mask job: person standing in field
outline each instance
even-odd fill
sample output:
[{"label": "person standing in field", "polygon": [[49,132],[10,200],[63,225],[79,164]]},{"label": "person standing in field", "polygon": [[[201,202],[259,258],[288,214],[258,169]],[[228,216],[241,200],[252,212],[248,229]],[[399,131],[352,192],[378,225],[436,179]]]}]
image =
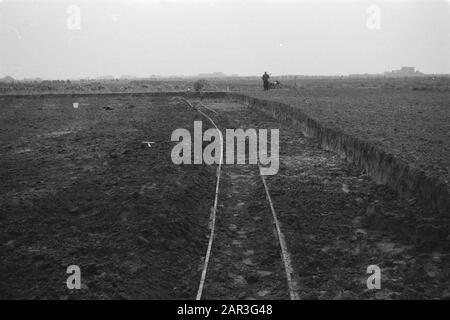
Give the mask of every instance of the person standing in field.
[{"label": "person standing in field", "polygon": [[263,82],[263,86],[264,90],[265,91],[269,90],[269,79],[270,77],[268,73],[266,72],[265,72],[262,77]]}]

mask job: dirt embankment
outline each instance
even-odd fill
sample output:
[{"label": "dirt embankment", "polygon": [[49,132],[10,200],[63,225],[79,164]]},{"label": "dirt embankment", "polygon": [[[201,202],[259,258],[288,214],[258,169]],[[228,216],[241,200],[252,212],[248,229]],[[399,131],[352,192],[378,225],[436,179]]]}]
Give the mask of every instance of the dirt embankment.
[{"label": "dirt embankment", "polygon": [[267,92],[256,91],[252,90],[246,93],[256,97],[286,103],[302,110],[310,117],[317,120],[326,127],[339,130],[358,138],[367,140],[390,153],[432,176],[440,179],[449,186],[450,180],[450,111],[449,107],[450,95],[449,86],[450,80],[446,80],[448,85],[437,90],[412,90],[410,86],[393,87],[378,83],[373,86],[367,87],[372,83],[368,80],[365,86],[356,87],[344,86],[345,81],[337,81],[326,86],[316,86],[300,85],[284,90],[274,90]]}]

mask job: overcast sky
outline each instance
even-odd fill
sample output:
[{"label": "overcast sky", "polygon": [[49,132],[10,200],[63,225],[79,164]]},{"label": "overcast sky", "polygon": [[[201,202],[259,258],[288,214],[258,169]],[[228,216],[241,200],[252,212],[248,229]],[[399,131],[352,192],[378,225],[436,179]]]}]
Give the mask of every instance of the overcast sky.
[{"label": "overcast sky", "polygon": [[[56,78],[94,77],[102,75],[189,75],[220,71],[227,74],[258,75],[267,70],[272,74],[294,74],[327,75],[358,73],[377,73],[406,66],[414,66],[424,73],[450,73],[450,0],[400,0],[382,1],[316,0],[312,1],[298,0],[245,1],[215,0],[174,0],[170,1],[140,0],[105,1],[0,0],[0,76]],[[78,20],[77,7],[81,11]]]}]

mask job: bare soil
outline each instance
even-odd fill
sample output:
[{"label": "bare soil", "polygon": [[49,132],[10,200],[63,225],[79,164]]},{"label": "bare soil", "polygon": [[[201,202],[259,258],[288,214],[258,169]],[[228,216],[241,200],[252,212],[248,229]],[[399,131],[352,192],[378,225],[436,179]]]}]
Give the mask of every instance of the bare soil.
[{"label": "bare soil", "polygon": [[[2,97],[0,101],[0,178],[0,297],[6,299],[22,298],[33,299],[194,299],[197,290],[209,235],[208,223],[214,195],[216,167],[200,165],[175,166],[170,159],[172,130],[180,128],[192,129],[194,120],[203,120],[204,131],[209,123],[199,114],[182,103],[163,98],[128,97],[118,98],[30,98],[16,99]],[[221,128],[280,129],[280,172],[267,180],[292,259],[300,297],[306,299],[353,299],[450,298],[450,252],[449,223],[445,217],[429,218],[424,209],[414,203],[398,199],[394,191],[376,184],[359,169],[327,151],[320,149],[315,142],[304,137],[297,129],[239,105],[213,101],[204,101],[219,114],[209,113]],[[288,298],[279,249],[273,230],[269,207],[255,167],[235,167],[231,165],[224,167],[218,214],[217,229],[205,291],[206,298],[283,299]],[[72,291],[66,288],[66,267],[73,264],[80,265],[82,272],[82,290]],[[375,264],[382,269],[382,290],[367,290],[367,266]],[[141,141],[154,141],[150,148]],[[73,101],[81,105],[73,109]]]},{"label": "bare soil", "polygon": [[[177,128],[190,128],[199,115],[183,106],[164,99],[112,99],[86,98],[4,99],[0,99],[0,151],[1,155],[0,176],[0,297],[4,299],[24,298],[31,299],[112,299],[167,299],[195,297],[199,276],[198,269],[207,244],[208,221],[214,188],[214,168],[201,165],[193,166],[177,166],[172,163],[170,153],[174,142],[170,141],[171,132]],[[67,290],[66,285],[66,268],[73,264],[81,267],[83,290]],[[80,102],[79,109],[73,109],[72,102]],[[141,141],[154,141],[150,148]]]}]

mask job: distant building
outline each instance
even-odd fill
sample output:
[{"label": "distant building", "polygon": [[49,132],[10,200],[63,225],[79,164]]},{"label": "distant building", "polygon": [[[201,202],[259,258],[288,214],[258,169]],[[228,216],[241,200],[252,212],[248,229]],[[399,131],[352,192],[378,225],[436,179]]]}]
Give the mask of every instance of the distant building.
[{"label": "distant building", "polygon": [[201,78],[223,78],[227,76],[224,73],[220,72],[214,72],[212,73],[204,73],[198,74],[198,77]]},{"label": "distant building", "polygon": [[387,71],[382,74],[370,74],[366,73],[362,74],[349,74],[348,77],[351,78],[372,78],[393,77],[415,77],[422,76],[426,75],[419,71],[415,70],[415,67],[408,66],[404,66],[400,68],[402,69],[397,70]]},{"label": "distant building", "polygon": [[36,78],[25,78],[24,77],[23,82],[42,82],[42,79],[38,77]]},{"label": "distant building", "polygon": [[124,80],[129,79],[137,79],[137,77],[133,75],[122,75],[121,74],[120,79]]},{"label": "distant building", "polygon": [[107,75],[105,76],[100,76],[95,79],[99,80],[113,80],[116,78],[112,75]]},{"label": "distant building", "polygon": [[405,66],[404,66],[399,70],[395,70],[384,72],[384,76],[393,77],[408,77],[421,76],[425,75],[422,72],[415,70],[415,67]]}]

